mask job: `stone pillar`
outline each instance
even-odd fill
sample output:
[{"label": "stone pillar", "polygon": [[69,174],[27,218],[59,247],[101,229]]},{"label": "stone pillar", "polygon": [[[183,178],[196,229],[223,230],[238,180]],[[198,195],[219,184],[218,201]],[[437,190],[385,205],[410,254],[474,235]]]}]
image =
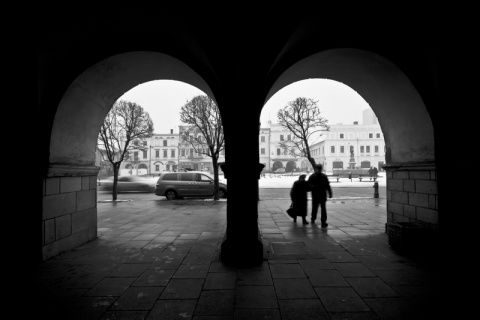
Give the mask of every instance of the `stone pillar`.
[{"label": "stone pillar", "polygon": [[47,177],[43,181],[42,235],[42,260],[48,259],[62,252],[72,249],[96,238],[97,236],[97,197],[96,195],[98,167],[82,166],[67,166],[53,165],[49,168]]},{"label": "stone pillar", "polygon": [[420,224],[430,229],[437,230],[439,225],[438,208],[437,175],[436,166],[432,163],[418,163],[414,164],[408,163],[402,164],[389,164],[383,167],[386,171],[387,183],[387,223],[400,222],[411,222]]},{"label": "stone pillar", "polygon": [[227,203],[227,231],[221,249],[221,260],[226,264],[241,266],[250,266],[261,264],[263,260],[263,245],[260,237],[258,225],[258,175],[259,155],[258,120],[253,117],[243,117],[242,121],[238,121],[238,114],[231,114],[231,118],[227,117],[224,121],[226,148],[225,162],[227,169],[228,196]]}]

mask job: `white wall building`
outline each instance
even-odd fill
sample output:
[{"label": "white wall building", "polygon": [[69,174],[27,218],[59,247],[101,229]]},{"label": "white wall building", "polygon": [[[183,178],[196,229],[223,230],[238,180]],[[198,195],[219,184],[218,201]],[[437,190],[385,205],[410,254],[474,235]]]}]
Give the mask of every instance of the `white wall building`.
[{"label": "white wall building", "polygon": [[280,146],[280,142],[289,141],[293,139],[292,133],[285,129],[281,126],[277,124],[274,124],[269,121],[270,129],[269,153],[270,157],[269,161],[270,165],[265,168],[265,170],[275,171],[279,168],[284,168],[288,172],[294,171],[301,167],[303,158],[296,157],[292,152],[287,151]]},{"label": "white wall building", "polygon": [[270,155],[270,128],[262,128],[260,129],[259,140],[259,158],[260,158],[259,162],[265,165],[264,170],[267,171],[271,170]]},{"label": "white wall building", "polygon": [[[192,169],[198,171],[207,171],[213,173],[213,168],[212,159],[210,156],[206,155],[207,151],[201,152],[196,152],[190,143],[182,138],[180,138],[178,143],[179,153],[179,169],[186,169],[184,168]],[[223,149],[219,154],[218,162],[222,162],[225,161],[225,153]],[[187,130],[189,126],[184,125],[179,127],[180,135]]]},{"label": "white wall building", "polygon": [[383,134],[377,119],[371,109],[366,109],[363,113],[363,124],[354,123],[349,125],[340,124],[334,125],[330,125],[330,131],[324,133],[323,140],[311,146],[312,151],[312,155],[317,163],[323,163],[325,171],[330,172],[334,169],[365,168],[375,167],[380,171],[385,161],[385,144]]},{"label": "white wall building", "polygon": [[134,175],[153,174],[157,175],[165,171],[172,171],[177,170],[178,164],[178,134],[173,133],[173,129],[171,129],[170,133],[160,134],[154,134],[149,138],[144,140],[142,146],[136,150],[131,151],[127,160],[122,163],[121,175],[125,175],[129,174]]},{"label": "white wall building", "polygon": [[169,134],[154,134],[150,139],[149,151],[148,152],[150,156],[149,162],[150,162],[150,174],[159,174],[164,171],[173,171],[177,170],[179,161],[178,155],[179,153],[178,147],[179,143],[179,134],[173,133],[173,129],[171,129]]}]

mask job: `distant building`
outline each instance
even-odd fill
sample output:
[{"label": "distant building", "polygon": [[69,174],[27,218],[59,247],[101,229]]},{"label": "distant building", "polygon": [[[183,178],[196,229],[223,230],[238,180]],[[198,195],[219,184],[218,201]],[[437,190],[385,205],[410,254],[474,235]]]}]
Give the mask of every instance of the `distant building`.
[{"label": "distant building", "polygon": [[270,151],[271,147],[270,142],[270,128],[260,128],[259,139],[259,162],[265,165],[264,169],[262,170],[268,171],[272,170],[271,169],[270,156]]},{"label": "distant building", "polygon": [[[367,109],[362,112],[363,123],[344,124],[330,125],[330,131],[322,133],[321,141],[310,146],[312,156],[317,163],[322,163],[326,172],[336,169],[361,168],[376,167],[380,171],[385,161],[385,147],[384,138],[378,120],[371,109]],[[174,133],[172,128],[168,134],[155,134],[150,138],[143,141],[143,145],[129,154],[129,158],[122,163],[122,172],[128,172],[125,174],[159,174],[165,171],[177,171],[181,169],[187,169],[213,172],[212,158],[201,152],[196,152],[188,140],[189,139],[181,136],[189,127],[185,125],[180,125],[178,133]],[[286,172],[299,171],[312,171],[311,165],[305,157],[298,157],[293,154],[295,150],[287,151],[280,146],[281,142],[293,140],[293,134],[281,126],[268,121],[268,125],[260,128],[259,137],[259,162],[265,165],[264,171],[273,171],[284,167]],[[223,150],[219,157],[218,162],[225,162],[225,154]]]},{"label": "distant building", "polygon": [[137,148],[130,151],[126,160],[122,162],[121,169],[121,175],[129,174],[134,175],[152,174],[157,175],[165,171],[173,171],[177,170],[179,161],[178,156],[178,146],[179,134],[174,134],[171,128],[170,133],[160,134],[154,134],[149,138],[142,141],[142,145]]},{"label": "distant building", "polygon": [[177,171],[179,164],[179,152],[178,148],[179,142],[179,134],[173,133],[174,129],[170,129],[170,133],[160,134],[153,134],[150,140],[149,148],[148,152],[150,157],[149,161],[150,165],[150,174],[159,174],[165,171]]},{"label": "distant building", "polygon": [[[182,135],[185,131],[189,129],[189,126],[185,125],[179,127],[180,136],[178,145],[179,151],[179,169],[190,169],[198,171],[205,171],[213,173],[213,169],[212,158],[207,155],[208,151],[205,147],[200,151],[198,150],[196,151],[188,140],[184,137]],[[222,150],[219,156],[218,162],[222,162],[225,161],[224,154],[225,156],[224,150]]]},{"label": "distant building", "polygon": [[285,168],[285,172],[290,172],[300,170],[303,158],[297,157],[294,154],[294,150],[288,151],[281,147],[280,143],[285,141],[289,141],[293,140],[293,136],[291,132],[285,129],[280,125],[269,122],[270,130],[270,139],[269,144],[270,154],[269,164],[270,162],[269,170],[274,171],[280,168]]},{"label": "distant building", "polygon": [[371,109],[366,109],[363,113],[363,124],[354,123],[349,125],[340,124],[334,125],[330,125],[330,131],[324,133],[323,140],[311,146],[312,156],[317,163],[322,163],[325,171],[331,172],[335,169],[364,168],[376,167],[380,172],[385,162],[385,144],[383,134],[377,119]]}]

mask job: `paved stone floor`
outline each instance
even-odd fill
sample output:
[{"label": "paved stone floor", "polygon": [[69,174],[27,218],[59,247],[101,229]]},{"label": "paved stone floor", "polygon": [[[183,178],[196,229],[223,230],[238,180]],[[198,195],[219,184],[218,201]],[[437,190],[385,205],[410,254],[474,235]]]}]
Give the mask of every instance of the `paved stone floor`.
[{"label": "paved stone floor", "polygon": [[442,292],[438,263],[426,253],[416,256],[399,253],[390,248],[385,230],[386,216],[385,199],[335,200],[327,202],[329,226],[295,224],[285,213],[289,200],[259,200],[259,223],[264,245],[264,262],[259,266],[251,268],[234,268],[223,265],[219,260],[219,252],[226,226],[226,201],[181,200],[175,201],[132,201],[98,204],[98,238],[74,250],[64,253],[38,265],[34,271],[33,298],[40,308],[38,318],[50,319],[292,319],[430,319],[441,309],[439,297]]}]

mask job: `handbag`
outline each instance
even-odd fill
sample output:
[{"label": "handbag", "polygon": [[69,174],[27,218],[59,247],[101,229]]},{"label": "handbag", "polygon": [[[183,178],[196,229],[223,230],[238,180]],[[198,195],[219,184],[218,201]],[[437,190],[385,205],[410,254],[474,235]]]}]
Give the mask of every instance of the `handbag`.
[{"label": "handbag", "polygon": [[296,216],[296,211],[293,206],[293,202],[290,207],[286,210],[287,213],[290,217],[295,219],[297,215]]}]

